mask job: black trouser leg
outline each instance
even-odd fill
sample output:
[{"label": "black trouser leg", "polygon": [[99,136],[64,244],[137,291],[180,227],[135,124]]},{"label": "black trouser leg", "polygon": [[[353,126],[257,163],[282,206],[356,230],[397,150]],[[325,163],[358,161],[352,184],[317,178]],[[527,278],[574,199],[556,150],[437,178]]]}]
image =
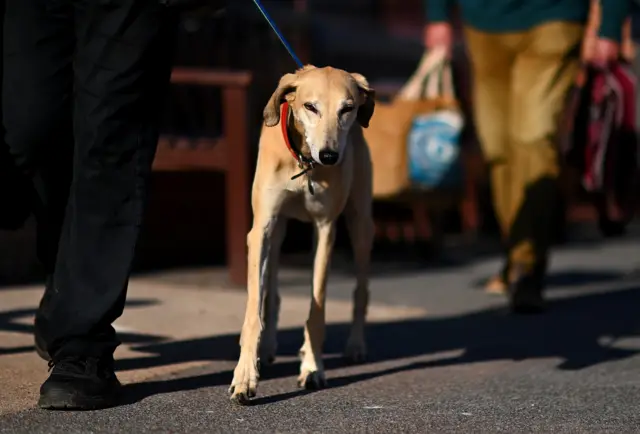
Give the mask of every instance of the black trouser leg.
[{"label": "black trouser leg", "polygon": [[5,139],[16,165],[38,194],[36,200],[31,200],[38,222],[38,255],[48,275],[53,273],[57,243],[64,213],[71,175],[73,140],[72,136],[71,101],[73,91],[72,56],[74,47],[71,8],[48,0],[30,0],[26,1],[6,0],[6,7],[3,34],[3,73],[2,94],[3,118],[6,130]]},{"label": "black trouser leg", "polygon": [[148,178],[157,143],[157,122],[161,97],[168,81],[171,48],[167,9],[156,0],[104,0],[99,2],[83,0],[77,3],[74,12],[76,36],[76,55],[74,67],[75,92],[73,117],[75,143],[73,175],[50,295],[40,312],[38,326],[42,329],[50,351],[58,356],[67,354],[98,355],[111,354],[118,344],[111,323],[121,315],[126,297],[126,289],[142,216]]},{"label": "black trouser leg", "polygon": [[[32,212],[34,203],[34,195],[32,183],[28,176],[17,165],[13,154],[13,150],[8,147],[5,140],[5,130],[2,104],[0,107],[0,117],[3,121],[0,130],[1,137],[0,144],[0,230],[11,230],[20,228]],[[0,84],[3,80],[5,41],[5,13],[6,1],[0,0]]]},{"label": "black trouser leg", "polygon": [[[65,208],[59,237],[49,237],[48,247],[57,244],[54,269],[36,318],[36,327],[54,358],[68,355],[91,356],[110,355],[119,343],[111,324],[122,312],[126,295],[126,288],[142,215],[148,178],[157,142],[157,120],[161,101],[168,79],[173,24],[168,10],[156,0],[8,0],[6,38],[28,38],[33,31],[33,45],[18,43],[16,57],[32,70],[38,70],[30,80],[52,98],[46,105],[35,91],[32,98],[43,107],[38,118],[26,109],[7,124],[7,136],[16,135],[15,144],[24,144],[25,125],[36,122],[51,129],[49,116],[62,96],[71,98],[70,108],[64,106],[62,118],[72,120],[73,148],[71,178],[66,202]],[[57,168],[39,159],[41,148],[55,145],[65,148],[63,143],[51,143],[51,134],[45,139],[37,137],[29,147],[35,155],[36,165],[49,175]],[[21,64],[6,53],[6,62],[13,64],[5,70],[6,80],[20,81]],[[69,18],[73,25],[56,28],[54,43],[43,33]],[[68,29],[73,50],[73,64],[65,59]],[[5,94],[5,110],[21,103]],[[72,83],[72,95],[64,84]]]}]

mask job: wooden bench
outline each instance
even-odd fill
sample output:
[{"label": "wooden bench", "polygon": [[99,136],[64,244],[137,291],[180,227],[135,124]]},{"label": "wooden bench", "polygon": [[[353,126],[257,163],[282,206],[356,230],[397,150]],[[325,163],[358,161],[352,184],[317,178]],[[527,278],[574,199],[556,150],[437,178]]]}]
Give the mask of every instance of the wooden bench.
[{"label": "wooden bench", "polygon": [[222,102],[222,133],[220,137],[213,136],[213,132],[207,131],[205,137],[191,137],[184,135],[161,135],[153,167],[154,171],[172,171],[177,172],[200,171],[210,171],[223,172],[225,176],[225,209],[226,251],[229,281],[235,285],[245,285],[247,270],[247,251],[246,238],[251,222],[250,201],[251,173],[248,119],[249,115],[248,109],[249,87],[252,81],[251,73],[244,72],[225,72],[208,69],[180,68],[173,69],[171,81],[174,86],[181,85],[198,86],[221,89]]}]

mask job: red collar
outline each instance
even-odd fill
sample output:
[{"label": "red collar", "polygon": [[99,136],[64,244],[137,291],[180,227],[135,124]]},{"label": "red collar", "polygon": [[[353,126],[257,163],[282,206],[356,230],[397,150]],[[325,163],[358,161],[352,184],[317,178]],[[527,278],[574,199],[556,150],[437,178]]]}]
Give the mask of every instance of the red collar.
[{"label": "red collar", "polygon": [[289,104],[285,101],[281,107],[281,127],[283,138],[288,149],[296,161],[302,166],[303,161],[302,157],[293,147],[290,140],[288,132],[288,121]]}]

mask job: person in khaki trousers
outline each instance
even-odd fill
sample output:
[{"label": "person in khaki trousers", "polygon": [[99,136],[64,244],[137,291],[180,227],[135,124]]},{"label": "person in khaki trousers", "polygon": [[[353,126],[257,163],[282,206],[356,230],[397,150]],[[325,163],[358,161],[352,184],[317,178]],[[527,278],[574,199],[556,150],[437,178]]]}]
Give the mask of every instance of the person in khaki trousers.
[{"label": "person in khaki trousers", "polygon": [[[425,43],[428,48],[440,46],[450,48],[452,44],[452,29],[448,19],[451,8],[457,6],[462,18],[474,78],[473,95],[474,118],[483,153],[490,170],[494,208],[506,246],[505,265],[494,285],[502,283],[508,295],[510,308],[515,313],[537,313],[544,309],[543,288],[557,206],[559,165],[554,139],[567,92],[574,80],[580,65],[581,48],[591,7],[589,0],[493,0],[486,2],[471,0],[425,0],[429,23],[425,28]],[[594,41],[594,61],[603,64],[618,56],[622,24],[629,10],[629,0],[597,0],[602,11],[599,33]]]}]

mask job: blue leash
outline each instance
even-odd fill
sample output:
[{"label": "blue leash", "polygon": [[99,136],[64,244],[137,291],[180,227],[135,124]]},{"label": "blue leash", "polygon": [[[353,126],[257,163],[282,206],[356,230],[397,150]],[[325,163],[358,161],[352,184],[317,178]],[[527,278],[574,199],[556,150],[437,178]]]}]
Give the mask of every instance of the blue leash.
[{"label": "blue leash", "polygon": [[[255,4],[265,19],[269,24],[274,32],[277,36],[282,44],[288,52],[295,62],[300,70],[304,66],[300,60],[296,55],[291,47],[279,30],[278,28],[264,8],[260,0],[253,0]],[[260,313],[261,323],[262,326],[263,308],[263,302],[264,292],[261,288],[260,293],[259,309]],[[312,195],[314,193],[311,191]]]},{"label": "blue leash", "polygon": [[295,62],[300,69],[304,66],[282,34],[265,9],[260,0],[252,0],[257,7],[265,19],[269,24],[276,35],[284,47],[288,52]]}]

